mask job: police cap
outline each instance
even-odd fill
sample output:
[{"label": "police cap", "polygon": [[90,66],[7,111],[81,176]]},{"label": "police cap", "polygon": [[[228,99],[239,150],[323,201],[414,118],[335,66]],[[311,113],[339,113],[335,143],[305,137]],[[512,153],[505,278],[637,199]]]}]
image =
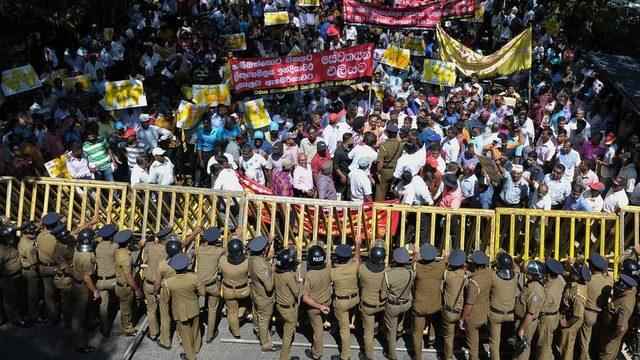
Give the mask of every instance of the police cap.
[{"label": "police cap", "polygon": [[437,249],[432,245],[428,243],[424,243],[426,244],[421,245],[420,250],[421,259],[425,261],[434,261],[437,256]]},{"label": "police cap", "polygon": [[488,265],[489,263],[489,259],[486,254],[482,251],[481,250],[477,250],[475,251],[474,251],[471,257],[472,262],[477,265]]},{"label": "police cap", "polygon": [[345,244],[341,244],[336,247],[335,252],[336,256],[340,258],[347,259],[351,258],[352,254],[352,251],[351,246]]},{"label": "police cap", "polygon": [[393,259],[395,263],[403,265],[408,264],[409,264],[411,260],[408,251],[404,247],[400,247],[400,248],[395,249],[393,253]]},{"label": "police cap", "polygon": [[181,271],[185,270],[189,266],[190,262],[188,257],[184,254],[178,254],[170,258],[168,265],[177,271]]},{"label": "police cap", "polygon": [[209,243],[210,244],[216,243],[219,239],[221,235],[221,231],[218,227],[214,227],[206,230],[203,234],[203,239]]},{"label": "police cap", "polygon": [[55,224],[60,220],[60,216],[56,213],[54,212],[50,212],[44,216],[42,221],[45,226],[50,226]]},{"label": "police cap", "polygon": [[546,259],[545,265],[548,271],[554,274],[559,275],[563,274],[564,272],[564,267],[558,260],[551,258],[547,260]]},{"label": "police cap", "polygon": [[449,254],[448,261],[449,266],[455,267],[459,267],[463,265],[465,262],[465,255],[463,251],[458,249],[454,250]]},{"label": "police cap", "polygon": [[97,236],[104,238],[109,238],[113,236],[118,230],[117,226],[114,224],[106,224],[100,228],[96,233]]},{"label": "police cap", "polygon": [[594,268],[601,271],[605,271],[607,268],[607,261],[599,254],[595,253],[589,258],[589,262],[593,268]]},{"label": "police cap", "polygon": [[259,252],[263,251],[267,244],[267,240],[265,236],[258,236],[249,242],[249,250],[253,252]]},{"label": "police cap", "polygon": [[118,244],[124,244],[128,243],[133,235],[133,232],[130,230],[124,230],[120,231],[114,235],[114,241]]}]

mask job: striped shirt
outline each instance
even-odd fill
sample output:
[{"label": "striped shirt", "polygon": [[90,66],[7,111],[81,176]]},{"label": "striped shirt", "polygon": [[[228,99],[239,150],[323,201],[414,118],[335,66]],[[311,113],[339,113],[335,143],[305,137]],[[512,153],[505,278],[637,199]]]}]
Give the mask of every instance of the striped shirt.
[{"label": "striped shirt", "polygon": [[106,141],[102,140],[94,143],[88,142],[83,143],[83,150],[90,164],[100,171],[106,170],[111,167],[112,162],[110,157],[107,151],[107,145]]},{"label": "striped shirt", "polygon": [[128,164],[130,169],[133,169],[136,164],[136,161],[138,157],[145,154],[145,152],[144,145],[140,143],[137,143],[133,146],[127,146],[126,148],[127,158]]}]

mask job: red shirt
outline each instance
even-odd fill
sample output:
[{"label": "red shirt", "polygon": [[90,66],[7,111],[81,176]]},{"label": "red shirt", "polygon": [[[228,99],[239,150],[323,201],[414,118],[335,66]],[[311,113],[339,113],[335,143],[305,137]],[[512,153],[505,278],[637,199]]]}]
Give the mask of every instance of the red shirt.
[{"label": "red shirt", "polygon": [[321,169],[325,162],[331,161],[331,158],[328,152],[327,152],[326,156],[322,156],[318,153],[314,156],[311,162],[311,166],[312,172],[314,179],[316,178]]}]

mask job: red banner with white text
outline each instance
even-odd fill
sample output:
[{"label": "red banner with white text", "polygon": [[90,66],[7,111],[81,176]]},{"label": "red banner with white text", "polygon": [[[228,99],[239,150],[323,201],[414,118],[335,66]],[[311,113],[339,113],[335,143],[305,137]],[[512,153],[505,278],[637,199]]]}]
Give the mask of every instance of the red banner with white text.
[{"label": "red banner with white text", "polygon": [[474,16],[475,12],[475,0],[396,0],[395,5],[391,6],[376,5],[369,3],[362,3],[355,0],[343,0],[343,14],[345,22],[355,24],[422,29],[433,29],[444,18],[457,18],[461,17]]}]

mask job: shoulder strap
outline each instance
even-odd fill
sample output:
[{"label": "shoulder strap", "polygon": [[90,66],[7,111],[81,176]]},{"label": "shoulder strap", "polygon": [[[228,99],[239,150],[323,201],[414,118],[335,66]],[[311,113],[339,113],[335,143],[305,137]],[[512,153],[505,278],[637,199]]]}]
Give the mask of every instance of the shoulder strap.
[{"label": "shoulder strap", "polygon": [[463,280],[454,302],[454,304],[450,305],[455,307],[460,299],[464,289],[468,283],[468,275],[465,273],[463,276]]},{"label": "shoulder strap", "polygon": [[402,291],[398,297],[398,298],[402,298],[405,294],[407,290],[408,290],[413,279],[414,274],[412,270],[408,270],[409,274],[409,280]]}]

